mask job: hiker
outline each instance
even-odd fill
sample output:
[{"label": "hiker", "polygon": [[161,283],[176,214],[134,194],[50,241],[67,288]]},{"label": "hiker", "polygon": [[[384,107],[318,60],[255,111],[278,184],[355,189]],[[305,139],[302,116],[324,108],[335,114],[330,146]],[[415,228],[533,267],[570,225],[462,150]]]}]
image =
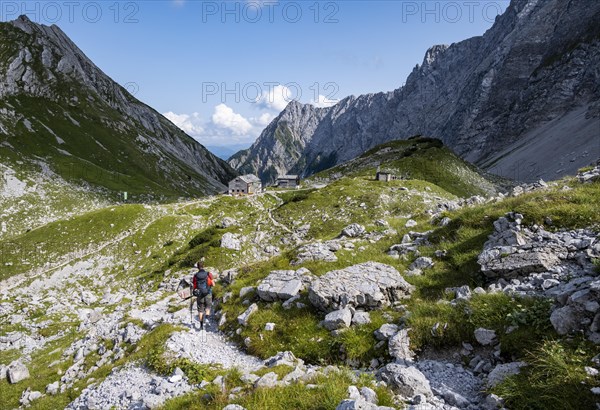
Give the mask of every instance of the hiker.
[{"label": "hiker", "polygon": [[200,323],[200,329],[204,329],[204,317],[208,318],[210,314],[212,302],[212,288],[214,285],[213,274],[205,270],[203,262],[199,261],[196,265],[198,272],[195,273],[193,277],[193,296],[197,297],[198,318]]}]

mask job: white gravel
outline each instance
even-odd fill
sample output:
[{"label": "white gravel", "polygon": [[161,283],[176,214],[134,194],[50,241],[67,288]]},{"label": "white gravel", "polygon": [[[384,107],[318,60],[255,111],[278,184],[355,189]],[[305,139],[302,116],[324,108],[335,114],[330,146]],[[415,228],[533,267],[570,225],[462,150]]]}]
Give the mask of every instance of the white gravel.
[{"label": "white gravel", "polygon": [[151,374],[146,369],[135,366],[127,366],[119,370],[112,372],[101,384],[84,389],[77,399],[67,406],[67,410],[118,409],[145,409],[149,407],[154,408],[164,403],[167,399],[182,395],[193,389],[185,380],[179,380],[173,383],[169,379]]},{"label": "white gravel", "polygon": [[262,366],[262,361],[256,357],[246,354],[233,344],[227,341],[225,336],[214,328],[214,324],[211,323],[205,332],[206,336],[206,340],[202,340],[202,332],[198,330],[192,329],[185,331],[174,333],[167,342],[167,348],[173,351],[179,356],[187,358],[195,362],[205,364],[220,364],[225,368],[231,368],[236,367],[244,372],[251,372]]},{"label": "white gravel", "polygon": [[428,360],[418,361],[417,366],[422,373],[426,376],[430,383],[431,387],[435,394],[446,401],[446,403],[461,408],[473,406],[477,407],[478,403],[483,399],[481,392],[483,389],[482,381],[470,371],[459,365],[441,361]]}]

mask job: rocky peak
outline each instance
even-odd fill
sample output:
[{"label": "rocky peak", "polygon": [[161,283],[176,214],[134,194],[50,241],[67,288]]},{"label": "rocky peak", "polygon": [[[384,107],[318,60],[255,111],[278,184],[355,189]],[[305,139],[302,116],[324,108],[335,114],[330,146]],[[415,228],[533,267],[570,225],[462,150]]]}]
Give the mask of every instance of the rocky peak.
[{"label": "rocky peak", "polygon": [[443,54],[449,47],[448,45],[436,45],[427,50],[427,51],[424,58],[422,66],[431,66],[431,65],[436,59],[439,55]]},{"label": "rocky peak", "polygon": [[[69,38],[57,25],[47,26],[33,22],[26,16],[21,16],[14,21],[0,24],[0,53],[3,57],[0,67],[0,99],[36,98],[61,107],[58,111],[69,110],[74,106],[84,111],[91,108],[87,120],[101,112],[110,112],[115,115],[97,118],[98,126],[111,128],[109,134],[133,136],[132,146],[146,155],[151,155],[156,159],[145,161],[143,166],[157,166],[162,168],[159,175],[177,172],[185,177],[181,185],[190,184],[200,188],[187,171],[176,170],[172,160],[181,161],[180,165],[197,173],[199,180],[204,180],[205,192],[224,189],[224,184],[235,174],[229,166],[209,153],[205,148],[184,133],[156,111],[136,99],[95,65]],[[87,161],[94,162],[98,157],[91,149],[81,153]],[[0,117],[0,129],[15,120]],[[71,154],[68,143],[59,149]],[[104,148],[92,139],[90,146]],[[72,121],[71,125],[79,127],[79,121]],[[37,118],[30,118],[27,123],[35,122]],[[43,129],[50,129],[49,124],[43,124]],[[37,113],[42,118],[47,113]],[[58,136],[62,142],[66,136]],[[25,127],[32,131],[35,127]]]},{"label": "rocky peak", "polygon": [[417,65],[406,81],[406,85],[392,92],[350,97],[327,109],[308,108],[305,112],[296,104],[286,114],[287,132],[301,143],[275,153],[261,149],[275,145],[277,126],[269,125],[250,149],[230,159],[230,164],[236,168],[264,175],[274,166],[279,173],[292,172],[307,175],[352,159],[378,144],[419,134],[438,138],[464,158],[500,175],[522,181],[532,181],[570,174],[600,157],[595,140],[600,119],[600,75],[593,67],[600,65],[600,3],[526,0],[513,0],[503,15],[497,17],[493,26],[483,35],[452,44],[433,46],[426,52],[422,65]]}]

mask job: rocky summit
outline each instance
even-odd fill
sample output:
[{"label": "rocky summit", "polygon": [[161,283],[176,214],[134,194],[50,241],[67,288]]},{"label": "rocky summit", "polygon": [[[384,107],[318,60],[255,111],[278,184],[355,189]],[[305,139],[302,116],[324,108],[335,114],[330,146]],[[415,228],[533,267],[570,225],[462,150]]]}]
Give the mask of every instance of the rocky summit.
[{"label": "rocky summit", "polygon": [[42,175],[58,176],[77,186],[129,193],[129,200],[137,195],[180,197],[211,194],[225,190],[225,185],[235,173],[225,162],[219,159],[157,112],[137,99],[98,68],[67,36],[57,25],[47,26],[35,23],[24,15],[15,21],[0,24],[0,151],[5,172],[18,172],[18,179],[23,180],[23,173],[32,178]]},{"label": "rocky summit", "polygon": [[600,117],[597,67],[600,63],[600,33],[597,22],[600,18],[600,5],[597,1],[513,0],[491,29],[479,36],[448,45],[437,45],[428,49],[421,64],[417,65],[401,87],[393,91],[347,97],[331,108],[317,108],[309,104],[291,102],[265,130],[251,147],[232,156],[228,162],[242,173],[255,172],[265,181],[273,181],[279,175],[290,173],[309,175],[350,160],[379,144],[420,134],[439,138],[462,157],[500,175],[521,181],[531,182],[540,178],[551,179],[575,172],[600,156],[597,140]]}]

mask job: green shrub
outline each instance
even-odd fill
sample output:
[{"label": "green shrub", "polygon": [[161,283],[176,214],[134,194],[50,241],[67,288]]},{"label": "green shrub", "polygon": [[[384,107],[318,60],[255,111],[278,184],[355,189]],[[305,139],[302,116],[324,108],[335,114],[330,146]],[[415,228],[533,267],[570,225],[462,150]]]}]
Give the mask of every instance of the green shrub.
[{"label": "green shrub", "polygon": [[589,389],[600,386],[600,379],[596,376],[588,376],[584,367],[592,365],[591,360],[600,350],[597,346],[591,346],[586,343],[580,343],[557,341],[546,341],[538,348],[529,353],[526,361],[530,364],[523,369],[521,374],[509,378],[491,390],[505,399],[507,407],[513,409],[543,410],[552,409],[591,409],[596,407],[596,399]]}]

